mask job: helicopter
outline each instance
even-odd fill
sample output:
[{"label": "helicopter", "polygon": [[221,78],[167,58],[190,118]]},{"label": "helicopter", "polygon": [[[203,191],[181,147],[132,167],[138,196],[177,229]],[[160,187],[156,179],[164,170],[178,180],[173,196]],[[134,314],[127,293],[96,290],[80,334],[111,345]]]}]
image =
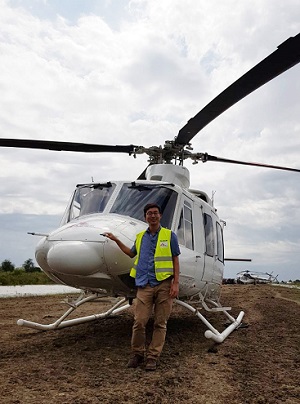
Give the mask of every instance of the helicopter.
[{"label": "helicopter", "polygon": [[277,281],[278,275],[274,277],[273,273],[261,272],[245,270],[237,273],[236,283],[241,284],[261,284],[274,283],[278,283],[278,279]]},{"label": "helicopter", "polygon": [[[43,330],[55,330],[119,314],[130,307],[135,296],[135,287],[129,271],[134,261],[122,253],[115,243],[104,235],[110,231],[126,245],[130,246],[134,243],[136,235],[147,227],[143,217],[143,207],[148,203],[156,203],[161,207],[162,215],[161,225],[174,231],[177,235],[181,251],[180,260],[180,288],[175,303],[196,315],[206,326],[205,337],[219,343],[223,342],[233,331],[241,326],[244,312],[240,312],[235,319],[229,312],[232,308],[221,306],[220,297],[225,261],[223,234],[225,222],[220,219],[212,199],[204,192],[190,187],[190,174],[184,163],[187,158],[195,162],[218,162],[263,167],[300,173],[300,169],[228,159],[203,153],[194,153],[191,144],[193,137],[222,113],[252,92],[300,62],[300,33],[284,42],[272,53],[223,91],[183,126],[173,140],[166,140],[163,145],[147,147],[136,145],[108,145],[26,139],[0,138],[0,147],[8,147],[91,153],[125,153],[132,157],[147,153],[149,163],[136,180],[91,182],[78,184],[69,201],[59,227],[48,234],[30,233],[41,237],[36,248],[36,260],[40,267],[54,282],[82,289],[81,295],[70,303],[67,311],[53,323],[45,324],[19,319],[17,325]],[[112,307],[105,312],[67,320],[68,316],[82,304],[107,298],[113,300]],[[222,312],[230,324],[220,333],[199,310],[215,313]]]}]

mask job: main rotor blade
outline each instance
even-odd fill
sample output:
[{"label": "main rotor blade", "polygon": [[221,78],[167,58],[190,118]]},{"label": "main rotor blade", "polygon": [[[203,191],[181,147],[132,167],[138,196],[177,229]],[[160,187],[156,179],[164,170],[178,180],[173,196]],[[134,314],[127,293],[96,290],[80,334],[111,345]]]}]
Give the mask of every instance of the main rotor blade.
[{"label": "main rotor blade", "polygon": [[42,140],[20,139],[12,139],[0,138],[0,146],[5,147],[21,148],[36,149],[41,149],[61,151],[84,152],[89,152],[93,153],[98,152],[106,152],[129,153],[129,154],[133,153],[136,146],[132,145],[104,145],[94,144],[78,143],[70,142],[52,141]]},{"label": "main rotor blade", "polygon": [[175,144],[182,145],[187,145],[198,132],[222,113],[255,90],[282,73],[300,62],[300,33],[293,37],[291,37],[281,44],[276,51],[275,51],[236,81],[209,103],[182,128],[175,139]]},{"label": "main rotor blade", "polygon": [[249,162],[242,161],[229,159],[213,156],[206,153],[205,153],[201,159],[204,162],[208,161],[212,161],[226,163],[230,163],[243,165],[254,166],[270,168],[282,170],[284,170],[296,172],[300,172],[300,169],[298,169],[286,167],[271,165],[261,163]]}]

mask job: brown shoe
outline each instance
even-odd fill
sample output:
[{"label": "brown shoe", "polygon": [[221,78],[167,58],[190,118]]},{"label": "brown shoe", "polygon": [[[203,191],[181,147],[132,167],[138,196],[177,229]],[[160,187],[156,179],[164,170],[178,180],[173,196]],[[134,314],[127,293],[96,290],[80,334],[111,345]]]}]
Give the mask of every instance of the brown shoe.
[{"label": "brown shoe", "polygon": [[157,367],[157,363],[155,359],[149,358],[148,358],[146,362],[145,369],[147,371],[155,371]]},{"label": "brown shoe", "polygon": [[127,364],[127,367],[130,368],[136,368],[141,364],[145,361],[144,360],[143,356],[136,354],[134,354],[130,359]]}]

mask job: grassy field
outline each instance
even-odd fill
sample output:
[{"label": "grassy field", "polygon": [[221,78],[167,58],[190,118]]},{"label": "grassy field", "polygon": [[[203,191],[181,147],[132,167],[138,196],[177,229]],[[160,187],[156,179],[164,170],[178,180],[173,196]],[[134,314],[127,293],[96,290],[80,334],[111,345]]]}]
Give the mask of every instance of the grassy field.
[{"label": "grassy field", "polygon": [[0,270],[0,286],[5,286],[28,285],[37,285],[54,284],[42,271],[30,272],[26,272],[21,269],[15,269],[14,271],[6,272]]}]

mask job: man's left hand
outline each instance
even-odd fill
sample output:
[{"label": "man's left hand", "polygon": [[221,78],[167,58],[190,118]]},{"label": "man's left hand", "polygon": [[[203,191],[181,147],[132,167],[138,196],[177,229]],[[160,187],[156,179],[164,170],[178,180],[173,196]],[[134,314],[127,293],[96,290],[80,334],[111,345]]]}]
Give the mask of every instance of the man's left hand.
[{"label": "man's left hand", "polygon": [[177,298],[177,297],[179,293],[179,282],[174,282],[174,280],[172,280],[170,291],[170,297],[173,298]]}]

